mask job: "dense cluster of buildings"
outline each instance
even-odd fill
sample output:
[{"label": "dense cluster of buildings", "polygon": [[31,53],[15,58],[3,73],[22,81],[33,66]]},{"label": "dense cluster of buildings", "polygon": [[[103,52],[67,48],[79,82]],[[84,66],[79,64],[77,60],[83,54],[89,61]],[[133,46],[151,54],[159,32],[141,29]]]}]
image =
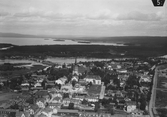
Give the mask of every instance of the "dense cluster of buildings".
[{"label": "dense cluster of buildings", "polygon": [[[20,95],[7,102],[1,103],[0,108],[0,115],[10,115],[14,117],[55,117],[59,116],[68,117],[91,117],[95,116],[100,117],[109,117],[120,113],[131,116],[143,116],[147,110],[149,88],[152,81],[152,74],[150,74],[150,70],[152,66],[148,62],[134,59],[130,60],[118,59],[113,61],[103,62],[103,66],[98,66],[95,64],[93,62],[87,65],[75,62],[75,64],[70,66],[62,67],[61,65],[52,67],[54,69],[59,69],[72,68],[71,78],[65,76],[52,80],[48,79],[50,72],[50,66],[43,70],[39,70],[40,72],[31,74],[29,79],[23,79],[19,90],[14,90]],[[105,74],[101,77],[100,74],[95,74],[95,70],[100,71]]]}]

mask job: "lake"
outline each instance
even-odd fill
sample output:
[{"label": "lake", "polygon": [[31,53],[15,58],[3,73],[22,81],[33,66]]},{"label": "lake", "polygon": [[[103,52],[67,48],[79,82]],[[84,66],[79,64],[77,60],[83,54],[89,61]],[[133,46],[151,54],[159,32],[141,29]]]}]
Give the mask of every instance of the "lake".
[{"label": "lake", "polygon": [[0,43],[9,43],[15,45],[21,45],[19,46],[24,45],[106,45],[121,46],[125,46],[124,44],[118,43],[120,44],[114,43],[110,43],[112,42],[106,43],[102,42],[98,42],[82,43],[77,42],[79,41],[83,41],[81,40],[75,41],[77,40],[67,40],[69,39],[63,40],[48,38],[23,38],[7,37],[0,37]]}]

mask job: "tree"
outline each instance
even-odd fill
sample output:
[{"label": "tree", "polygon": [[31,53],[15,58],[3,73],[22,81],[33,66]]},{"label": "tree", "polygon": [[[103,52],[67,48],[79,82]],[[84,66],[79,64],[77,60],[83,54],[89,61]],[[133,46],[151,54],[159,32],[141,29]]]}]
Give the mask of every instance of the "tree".
[{"label": "tree", "polygon": [[69,94],[68,93],[64,93],[63,96],[63,100],[65,98],[69,98]]},{"label": "tree", "polygon": [[74,109],[74,103],[69,103],[68,109]]},{"label": "tree", "polygon": [[145,110],[146,106],[146,99],[143,94],[142,96],[141,94],[140,104],[141,102],[140,107],[140,109],[143,110]]},{"label": "tree", "polygon": [[93,86],[92,85],[92,82],[90,82],[86,85],[89,87]]},{"label": "tree", "polygon": [[120,87],[120,80],[117,78],[116,77],[113,81],[113,83],[117,85],[117,87]]},{"label": "tree", "polygon": [[44,79],[41,84],[44,90],[45,88],[46,90],[46,85],[47,81]]},{"label": "tree", "polygon": [[19,109],[19,105],[17,104],[12,105],[10,108],[13,109]]},{"label": "tree", "polygon": [[96,102],[95,105],[94,111],[97,112],[98,112],[98,111],[100,107],[99,102]]},{"label": "tree", "polygon": [[114,111],[113,106],[109,104],[108,106],[108,110],[111,115],[114,115]]},{"label": "tree", "polygon": [[86,105],[87,104],[88,104],[87,100],[84,98],[82,102],[82,104]]},{"label": "tree", "polygon": [[104,100],[103,98],[101,102],[102,104],[104,106],[109,104],[109,100],[104,98]]},{"label": "tree", "polygon": [[58,84],[59,89],[61,89],[61,84]]},{"label": "tree", "polygon": [[127,79],[126,83],[129,88],[133,88],[134,84],[135,85],[139,86],[139,80],[135,75],[131,75],[130,77],[129,75],[128,81]]},{"label": "tree", "polygon": [[74,87],[76,83],[76,80],[72,80],[72,86]]}]

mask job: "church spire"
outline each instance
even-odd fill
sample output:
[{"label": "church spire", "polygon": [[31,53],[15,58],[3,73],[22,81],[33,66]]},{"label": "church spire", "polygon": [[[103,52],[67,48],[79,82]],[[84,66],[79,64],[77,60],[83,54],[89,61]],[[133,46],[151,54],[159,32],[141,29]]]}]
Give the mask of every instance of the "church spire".
[{"label": "church spire", "polygon": [[75,65],[77,65],[77,57],[75,57]]},{"label": "church spire", "polygon": [[78,75],[78,70],[77,61],[77,57],[75,57],[75,63],[73,69],[73,75],[76,74]]}]

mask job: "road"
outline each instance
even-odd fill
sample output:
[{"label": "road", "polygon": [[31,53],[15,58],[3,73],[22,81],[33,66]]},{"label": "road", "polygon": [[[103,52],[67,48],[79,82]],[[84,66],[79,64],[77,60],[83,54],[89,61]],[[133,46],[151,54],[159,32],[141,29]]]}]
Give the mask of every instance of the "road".
[{"label": "road", "polygon": [[155,106],[156,93],[157,83],[158,72],[157,68],[158,70],[158,66],[155,70],[155,74],[153,80],[152,94],[151,97],[149,105],[149,109],[150,117],[154,117],[154,115],[153,110]]}]

